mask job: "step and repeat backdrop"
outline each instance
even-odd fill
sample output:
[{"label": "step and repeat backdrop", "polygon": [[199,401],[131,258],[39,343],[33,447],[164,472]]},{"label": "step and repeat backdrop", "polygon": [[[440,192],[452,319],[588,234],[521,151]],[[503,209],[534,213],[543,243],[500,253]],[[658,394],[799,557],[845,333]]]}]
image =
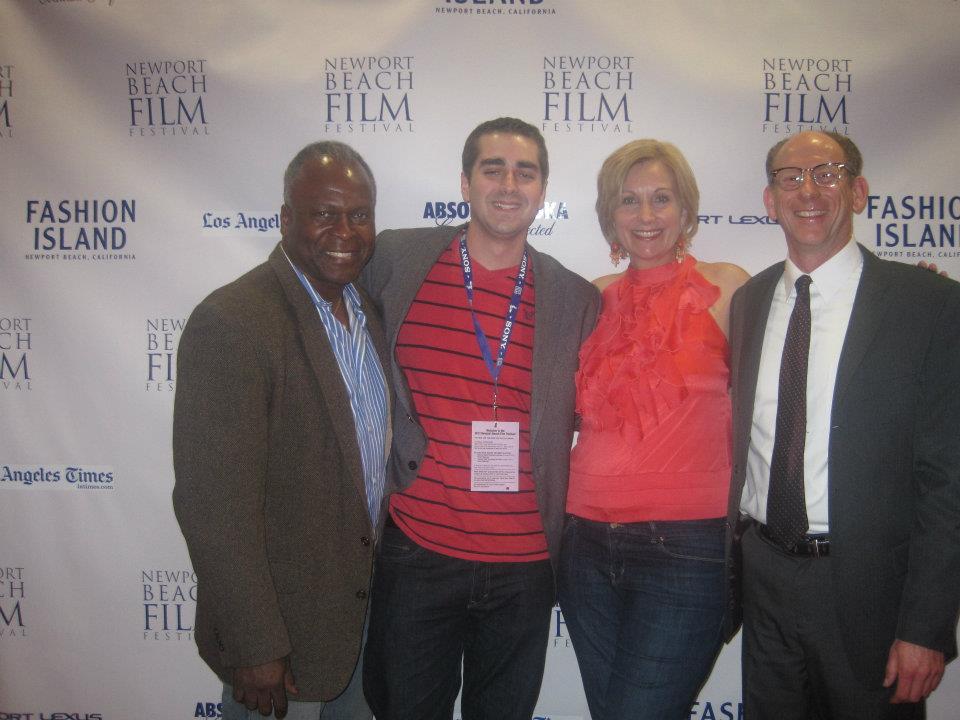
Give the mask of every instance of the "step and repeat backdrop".
[{"label": "step and repeat backdrop", "polygon": [[[730,260],[755,273],[786,254],[782,234],[760,202],[768,146],[799,129],[827,129],[850,135],[861,146],[872,193],[856,224],[857,239],[878,255],[910,263],[928,259],[960,277],[960,104],[957,0],[875,3],[815,0],[806,3],[603,0],[335,0],[304,2],[150,0],[6,0],[0,11],[0,719],[171,720],[218,717],[219,684],[197,657],[192,635],[197,582],[171,508],[171,421],[177,345],[186,317],[203,296],[264,260],[278,238],[282,170],[301,145],[320,139],[347,141],[367,158],[379,183],[378,228],[461,223],[470,216],[459,192],[460,154],[466,134],[481,121],[504,114],[521,117],[541,128],[550,150],[551,172],[544,208],[530,229],[530,242],[589,279],[612,271],[593,210],[596,172],[607,153],[631,139],[655,136],[682,148],[700,180],[701,224],[692,252],[706,260]],[[552,720],[589,718],[563,616],[556,610],[550,636],[547,670],[537,715]],[[690,720],[739,719],[739,639],[724,650]],[[931,719],[960,718],[960,672],[952,665],[929,706]]]}]

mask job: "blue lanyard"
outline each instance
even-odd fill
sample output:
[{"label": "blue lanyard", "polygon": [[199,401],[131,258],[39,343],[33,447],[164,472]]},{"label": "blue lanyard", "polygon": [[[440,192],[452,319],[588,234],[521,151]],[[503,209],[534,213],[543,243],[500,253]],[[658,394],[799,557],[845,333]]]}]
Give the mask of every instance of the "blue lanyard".
[{"label": "blue lanyard", "polygon": [[466,230],[460,233],[459,244],[464,285],[473,323],[476,339],[483,359],[494,382],[493,410],[495,421],[497,417],[497,400],[499,376],[510,340],[524,289],[528,263],[528,254],[525,248],[520,264],[515,286],[508,305],[503,329],[501,333],[496,362],[492,357],[487,339],[480,325],[474,309],[473,276],[471,263],[466,243]]}]

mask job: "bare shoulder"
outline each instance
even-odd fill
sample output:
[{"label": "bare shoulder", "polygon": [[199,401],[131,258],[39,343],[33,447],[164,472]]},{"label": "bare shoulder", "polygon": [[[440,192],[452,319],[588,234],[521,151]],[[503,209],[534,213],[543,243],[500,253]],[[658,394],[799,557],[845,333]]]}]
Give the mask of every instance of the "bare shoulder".
[{"label": "bare shoulder", "polygon": [[720,288],[724,295],[731,295],[751,277],[743,268],[734,264],[723,262],[712,263],[697,261],[696,270],[701,273],[705,279]]},{"label": "bare shoulder", "polygon": [[599,291],[603,291],[609,286],[624,276],[624,271],[619,273],[615,273],[597,278],[592,281]]}]

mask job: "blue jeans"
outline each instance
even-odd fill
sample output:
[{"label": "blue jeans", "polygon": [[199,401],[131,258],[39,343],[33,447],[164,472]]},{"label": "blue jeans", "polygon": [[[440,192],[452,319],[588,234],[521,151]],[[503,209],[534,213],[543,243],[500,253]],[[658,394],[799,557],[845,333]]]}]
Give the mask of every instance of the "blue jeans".
[{"label": "blue jeans", "polygon": [[495,563],[468,561],[437,554],[414,543],[395,527],[386,527],[380,543],[374,574],[368,639],[364,664],[364,692],[377,720],[450,720],[461,683],[461,660],[463,668],[463,692],[460,711],[464,720],[531,720],[542,680],[554,594],[554,579],[549,561],[522,563]]},{"label": "blue jeans", "polygon": [[592,719],[633,718],[676,720],[689,717],[691,706],[710,671],[722,645],[724,569],[724,519],[606,524],[571,516],[567,520],[561,553],[559,577],[560,606],[575,650]]}]

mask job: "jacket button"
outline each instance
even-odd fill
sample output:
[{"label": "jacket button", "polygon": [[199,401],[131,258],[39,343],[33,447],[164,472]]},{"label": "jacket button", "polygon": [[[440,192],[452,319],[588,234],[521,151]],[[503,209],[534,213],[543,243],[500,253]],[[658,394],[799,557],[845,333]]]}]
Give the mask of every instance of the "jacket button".
[{"label": "jacket button", "polygon": [[370,545],[370,541],[368,537],[364,536],[363,535],[360,539],[361,544],[364,546],[368,546]]},{"label": "jacket button", "polygon": [[367,598],[367,591],[363,589],[356,591],[356,597],[359,599],[363,599]]},{"label": "jacket button", "polygon": [[408,462],[408,468],[411,470],[416,470],[418,466],[417,462],[412,460]]}]

